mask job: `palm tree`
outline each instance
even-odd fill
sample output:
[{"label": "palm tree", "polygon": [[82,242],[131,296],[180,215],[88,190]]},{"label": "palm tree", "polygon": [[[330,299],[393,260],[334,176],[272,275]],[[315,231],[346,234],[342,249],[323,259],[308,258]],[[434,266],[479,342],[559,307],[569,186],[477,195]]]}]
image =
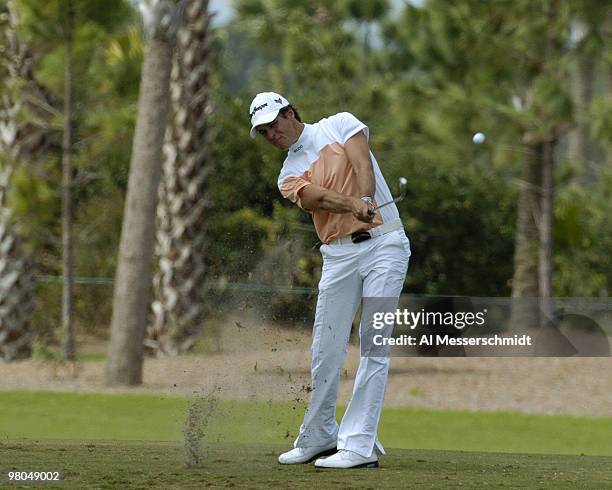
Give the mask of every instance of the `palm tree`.
[{"label": "palm tree", "polygon": [[0,10],[0,30],[3,40],[0,52],[0,78],[3,82],[3,91],[0,100],[0,359],[8,361],[30,356],[33,335],[31,320],[34,304],[34,290],[35,286],[34,265],[32,258],[24,252],[18,226],[14,220],[7,193],[14,173],[18,166],[33,161],[47,150],[50,142],[47,122],[51,114],[47,109],[51,107],[49,95],[34,78],[32,68],[32,56],[27,46],[17,37],[18,15],[13,1],[7,1]]},{"label": "palm tree", "polygon": [[521,183],[518,205],[515,239],[514,270],[512,284],[512,298],[528,298],[515,301],[512,313],[512,322],[518,326],[539,324],[539,305],[535,299],[539,296],[540,287],[538,274],[539,258],[539,228],[540,216],[542,177],[541,164],[544,153],[544,144],[535,142],[528,145],[525,154],[525,162],[522,170]]},{"label": "palm tree", "polygon": [[20,237],[12,222],[12,213],[7,203],[7,191],[13,169],[10,165],[3,165],[0,174],[0,359],[10,361],[30,356],[33,333],[31,326],[31,319],[33,311],[34,279],[33,264],[30,258],[24,254],[20,244]]},{"label": "palm tree", "polygon": [[73,313],[73,250],[72,227],[72,168],[73,100],[73,58],[72,54],[73,46],[75,12],[72,0],[67,0],[64,24],[64,43],[66,52],[65,67],[65,76],[62,151],[62,265],[63,272],[62,303],[62,329],[63,333],[62,356],[64,360],[74,361],[76,356],[75,347]]},{"label": "palm tree", "polygon": [[142,383],[143,348],[151,288],[151,260],[153,252],[155,232],[155,215],[161,172],[163,139],[167,120],[169,100],[169,82],[172,63],[172,55],[182,5],[165,0],[141,0],[138,5],[142,15],[146,39],[146,46],[139,94],[138,113],[134,137],[115,283],[109,353],[107,367],[107,383],[134,385]]},{"label": "palm tree", "polygon": [[612,10],[608,3],[594,0],[587,0],[571,4],[572,19],[570,43],[571,49],[573,74],[572,85],[575,126],[568,136],[567,156],[574,165],[581,182],[589,187],[596,183],[605,164],[601,149],[595,141],[591,113],[593,100],[601,91],[605,91],[605,82],[608,75],[605,71],[609,64],[606,60],[607,53],[606,42],[612,29]]},{"label": "palm tree", "polygon": [[[553,176],[556,159],[556,152],[559,136],[566,124],[559,112],[556,119],[543,134],[535,135],[533,131],[522,134],[528,149],[523,174],[523,184],[518,202],[517,225],[515,242],[514,273],[512,284],[512,298],[529,298],[514,302],[512,314],[512,322],[517,325],[539,326],[552,318],[553,238],[554,182]],[[537,67],[539,72],[548,77],[550,85],[559,79],[559,63],[550,60],[560,60],[564,52],[561,40],[563,34],[558,28],[559,4],[558,0],[549,0],[545,7],[547,26],[544,35],[541,61]],[[539,297],[538,301],[528,299]]]},{"label": "palm tree", "polygon": [[163,175],[159,191],[157,242],[156,252],[159,268],[154,279],[155,300],[152,305],[153,317],[146,344],[158,354],[177,354],[188,349],[201,334],[204,315],[204,302],[202,284],[206,273],[205,260],[206,233],[204,189],[211,169],[210,160],[211,131],[208,123],[211,110],[209,101],[211,44],[210,25],[211,16],[208,12],[208,0],[190,0],[185,7],[182,26],[178,33],[170,87],[171,98],[170,121],[165,137]]}]

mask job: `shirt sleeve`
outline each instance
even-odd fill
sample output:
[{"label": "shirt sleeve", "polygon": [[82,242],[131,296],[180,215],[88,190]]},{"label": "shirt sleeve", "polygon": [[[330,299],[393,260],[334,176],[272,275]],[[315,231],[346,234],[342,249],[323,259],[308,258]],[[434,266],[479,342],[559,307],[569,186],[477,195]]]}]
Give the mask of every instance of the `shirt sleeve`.
[{"label": "shirt sleeve", "polygon": [[341,144],[345,144],[347,140],[362,130],[369,141],[369,128],[352,114],[348,112],[341,112],[329,118],[339,136]]},{"label": "shirt sleeve", "polygon": [[297,204],[300,208],[304,209],[301,202],[299,191],[311,183],[311,182],[302,176],[288,176],[282,179],[279,179],[278,186],[280,191],[284,198],[288,199],[292,202]]}]

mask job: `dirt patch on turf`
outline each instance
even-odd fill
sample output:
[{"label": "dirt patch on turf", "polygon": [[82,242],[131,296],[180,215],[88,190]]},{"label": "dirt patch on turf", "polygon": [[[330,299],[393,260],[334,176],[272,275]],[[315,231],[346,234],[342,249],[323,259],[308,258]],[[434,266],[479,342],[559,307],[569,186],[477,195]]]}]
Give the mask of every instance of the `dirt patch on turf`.
[{"label": "dirt patch on turf", "polygon": [[[103,360],[86,362],[69,365],[56,362],[30,360],[0,365],[0,390],[34,390],[155,393],[186,395],[210,392],[216,386],[220,388],[219,397],[227,398],[286,401],[300,403],[308,400],[310,389],[310,335],[307,331],[273,326],[265,326],[243,320],[228,323],[221,335],[207,339],[205,352],[172,358],[147,358],[144,367],[144,385],[134,388],[112,388],[105,385]],[[389,407],[415,407],[460,410],[502,410],[532,413],[595,416],[612,416],[612,358],[393,358],[391,365],[385,405]],[[358,346],[351,344],[341,375],[339,402],[344,405],[349,400],[359,359]],[[89,338],[80,344],[80,352],[99,353],[106,352],[106,341]]]}]

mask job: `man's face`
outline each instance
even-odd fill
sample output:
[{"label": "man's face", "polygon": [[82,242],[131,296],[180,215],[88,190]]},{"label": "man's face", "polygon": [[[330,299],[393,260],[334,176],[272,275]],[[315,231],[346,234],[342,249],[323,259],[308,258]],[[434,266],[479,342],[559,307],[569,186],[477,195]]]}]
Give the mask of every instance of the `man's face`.
[{"label": "man's face", "polygon": [[282,150],[287,150],[297,139],[298,135],[298,131],[295,127],[293,113],[291,109],[283,114],[279,114],[272,122],[260,125],[256,127],[257,132],[265,138],[271,144]]}]

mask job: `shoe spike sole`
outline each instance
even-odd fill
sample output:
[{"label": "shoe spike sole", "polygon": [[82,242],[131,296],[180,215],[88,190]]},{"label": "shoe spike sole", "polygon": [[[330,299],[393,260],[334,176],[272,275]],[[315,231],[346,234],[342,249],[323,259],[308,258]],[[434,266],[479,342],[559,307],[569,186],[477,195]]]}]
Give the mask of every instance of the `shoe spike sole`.
[{"label": "shoe spike sole", "polygon": [[317,454],[307,461],[306,460],[305,464],[309,464],[322,457],[328,457],[338,452],[337,448],[333,448],[322,452]]},{"label": "shoe spike sole", "polygon": [[322,466],[318,466],[315,468],[320,469],[346,469],[367,468],[378,468],[379,466],[379,462],[377,461],[372,461],[374,462],[370,462],[346,468],[335,468]]}]

